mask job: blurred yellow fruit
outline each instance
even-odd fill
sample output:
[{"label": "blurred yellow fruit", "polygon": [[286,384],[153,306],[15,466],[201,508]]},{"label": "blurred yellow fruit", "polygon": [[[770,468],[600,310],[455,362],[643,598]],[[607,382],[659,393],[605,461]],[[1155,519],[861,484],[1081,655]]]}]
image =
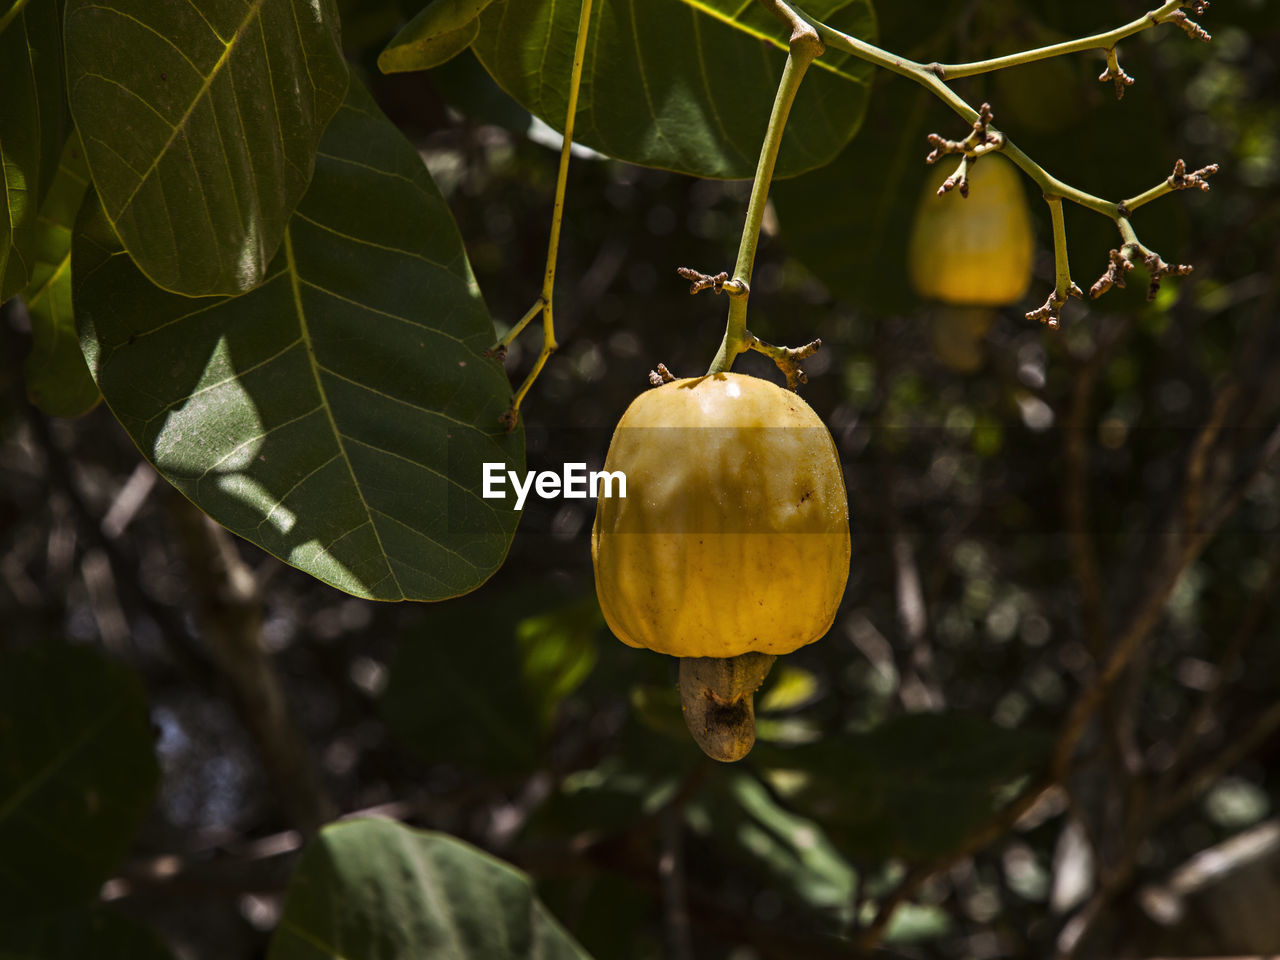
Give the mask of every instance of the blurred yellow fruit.
[{"label": "blurred yellow fruit", "polygon": [[984,356],[982,342],[997,316],[993,307],[961,306],[940,304],[929,311],[929,327],[930,341],[935,355],[950,369],[963,373],[973,373],[982,366]]},{"label": "blurred yellow fruit", "polygon": [[957,189],[938,197],[935,191],[954,169],[957,157],[943,157],[934,176],[930,178],[918,204],[909,246],[909,270],[912,284],[921,296],[957,305],[1004,306],[1021,300],[1029,288],[1034,247],[1031,222],[1020,172],[999,154],[989,154],[969,164],[970,196],[963,198]]}]

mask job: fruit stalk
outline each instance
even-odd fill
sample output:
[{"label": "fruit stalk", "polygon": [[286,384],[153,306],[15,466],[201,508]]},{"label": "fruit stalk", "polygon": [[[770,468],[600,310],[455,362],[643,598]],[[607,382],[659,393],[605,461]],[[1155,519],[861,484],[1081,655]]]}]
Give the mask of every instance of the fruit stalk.
[{"label": "fruit stalk", "polygon": [[750,338],[746,328],[746,316],[752,270],[769,190],[785,126],[801,82],[810,64],[825,48],[814,28],[793,15],[789,18],[780,4],[774,7],[792,27],[790,50],[784,67],[759,156],[732,280],[742,283],[744,294],[731,296],[725,334],[707,373],[728,372],[738,354],[750,348]]}]

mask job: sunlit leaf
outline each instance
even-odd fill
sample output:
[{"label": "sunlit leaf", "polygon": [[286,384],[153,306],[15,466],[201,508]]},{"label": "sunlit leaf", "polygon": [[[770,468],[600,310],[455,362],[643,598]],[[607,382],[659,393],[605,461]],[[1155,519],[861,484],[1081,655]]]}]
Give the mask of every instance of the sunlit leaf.
[{"label": "sunlit leaf", "polygon": [[134,260],[157,286],[191,296],[241,293],[266,279],[294,209],[311,179],[317,145],[349,82],[333,0],[221,0],[198,3],[164,3],[151,0],[67,0],[65,28],[69,100],[103,209]]},{"label": "sunlit leaf", "polygon": [[531,878],[509,865],[445,834],[413,830],[387,820],[354,820],[329,826],[307,847],[289,885],[283,915],[268,952],[268,960],[421,960],[447,957],[451,960],[589,960],[587,956],[537,898]]},{"label": "sunlit leaf", "polygon": [[[593,7],[574,140],[618,159],[705,177],[745,178],[753,175],[785,57],[787,30],[763,5],[732,0],[598,0]],[[473,50],[498,83],[524,107],[557,130],[562,130],[580,6],[553,0],[497,0],[483,12]],[[793,107],[778,160],[778,176],[792,175],[828,162],[856,134],[865,108],[870,68],[846,54],[828,50],[810,69]],[[860,37],[873,37],[876,23],[868,0],[817,0],[804,6],[809,13]]]},{"label": "sunlit leaf", "polygon": [[112,411],[161,474],[222,525],[329,584],[356,595],[385,600],[439,600],[472,590],[504,560],[519,515],[506,501],[481,499],[482,462],[523,470],[523,432],[505,433],[498,421],[511,396],[502,366],[480,354],[495,336],[449,211],[413,147],[353,81],[348,101],[329,126],[312,183],[261,286],[239,297],[194,301],[157,289],[122,252],[102,219],[86,218],[72,250],[75,311],[87,360]]},{"label": "sunlit leaf", "polygon": [[559,704],[583,682],[594,667],[597,657],[597,636],[605,624],[595,596],[580,601],[523,619],[516,625],[516,636],[522,658],[524,679],[531,699],[535,704],[541,728],[550,729]]},{"label": "sunlit leaf", "polygon": [[27,393],[31,402],[50,415],[66,417],[80,416],[94,407],[102,397],[87,368],[79,345],[72,308],[71,261],[71,230],[88,184],[88,173],[77,137],[71,137],[63,149],[62,160],[33,230],[31,278],[22,295],[32,327],[32,349],[24,364]]},{"label": "sunlit leaf", "polygon": [[468,47],[477,35],[479,28],[478,17],[493,0],[433,0],[398,33],[377,58],[379,69],[386,73],[427,69],[444,63]]},{"label": "sunlit leaf", "polygon": [[759,712],[784,711],[796,709],[810,702],[817,696],[819,688],[817,677],[811,671],[783,662],[774,667],[764,689],[758,697],[756,708]]},{"label": "sunlit leaf", "polygon": [[136,830],[150,805],[158,777],[144,693],[136,676],[88,647],[47,644],[28,651],[0,653],[0,852],[0,918],[15,918],[79,902],[95,894],[132,842]]}]

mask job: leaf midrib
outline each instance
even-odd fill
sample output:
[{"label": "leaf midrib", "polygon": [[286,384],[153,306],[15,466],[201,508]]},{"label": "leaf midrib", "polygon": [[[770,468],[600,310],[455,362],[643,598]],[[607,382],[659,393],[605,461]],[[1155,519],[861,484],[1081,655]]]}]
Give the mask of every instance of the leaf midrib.
[{"label": "leaf midrib", "polygon": [[244,18],[229,41],[224,41],[224,50],[205,77],[203,83],[179,119],[174,125],[166,142],[156,154],[147,169],[143,171],[134,187],[119,208],[121,213],[128,209],[143,186],[155,172],[164,157],[167,156],[179,133],[185,130],[186,125],[198,104],[208,95],[214,81],[220,74],[250,23],[258,17],[265,0],[253,0]]},{"label": "leaf midrib", "polygon": [[[686,5],[747,35],[763,41],[782,51],[788,51],[788,46],[769,34],[749,26],[742,21],[729,16],[700,0],[678,0]],[[832,73],[854,83],[864,86],[868,86],[868,79],[857,76],[832,63],[823,60],[819,57],[813,61],[812,66]]]},{"label": "leaf midrib", "polygon": [[335,441],[374,536],[380,554],[402,600],[408,596],[399,580],[390,556],[383,543],[372,510],[365,498],[363,489],[357,477],[344,443],[323,384],[301,298],[300,279],[292,244],[291,228],[287,227],[284,233],[283,244],[295,307],[302,339],[305,344],[308,360],[320,399],[320,404],[330,425]]}]

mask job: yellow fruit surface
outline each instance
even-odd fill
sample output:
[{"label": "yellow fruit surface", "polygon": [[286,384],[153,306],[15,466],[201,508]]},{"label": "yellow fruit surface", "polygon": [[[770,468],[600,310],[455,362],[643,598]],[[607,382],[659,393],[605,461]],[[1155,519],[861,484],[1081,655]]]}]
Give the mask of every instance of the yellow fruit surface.
[{"label": "yellow fruit surface", "polygon": [[760,378],[728,373],[671,382],[637,396],[617,424],[604,468],[626,473],[627,498],[599,498],[591,547],[598,597],[608,625],[624,643],[679,657],[731,657],[748,652],[785,654],[824,635],[833,622],[848,575],[851,548],[846,491],[835,445],[823,422],[799,396]]},{"label": "yellow fruit surface", "polygon": [[956,189],[940,197],[935,191],[953,171],[959,158],[945,157],[937,163],[938,169],[926,184],[916,211],[909,247],[909,270],[912,284],[921,296],[957,305],[1003,306],[1020,301],[1030,285],[1034,242],[1031,220],[1019,170],[999,154],[989,154],[969,164],[970,195],[964,199]]}]

